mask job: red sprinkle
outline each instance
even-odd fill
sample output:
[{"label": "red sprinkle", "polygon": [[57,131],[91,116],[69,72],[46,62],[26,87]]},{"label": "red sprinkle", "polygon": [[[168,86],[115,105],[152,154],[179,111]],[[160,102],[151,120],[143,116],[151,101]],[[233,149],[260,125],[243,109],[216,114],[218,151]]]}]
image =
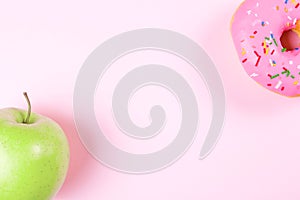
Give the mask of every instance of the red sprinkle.
[{"label": "red sprinkle", "polygon": [[256,51],[254,51],[255,55],[259,58],[258,59],[255,65],[257,67],[260,61],[261,57]]},{"label": "red sprinkle", "polygon": [[255,65],[257,67],[260,61],[261,57],[259,57]]},{"label": "red sprinkle", "polygon": [[300,4],[298,2],[297,5],[296,4],[295,8],[298,8]]},{"label": "red sprinkle", "polygon": [[286,88],[284,87],[282,87],[281,90],[282,91]]},{"label": "red sprinkle", "polygon": [[253,34],[257,34],[257,31],[254,31]]},{"label": "red sprinkle", "polygon": [[267,86],[272,86],[272,84],[267,84]]},{"label": "red sprinkle", "polygon": [[271,53],[272,56],[275,51],[274,48]]},{"label": "red sprinkle", "polygon": [[261,57],[260,56],[255,50],[254,52],[257,57]]},{"label": "red sprinkle", "polygon": [[247,61],[247,58],[246,58],[241,62],[244,63]]}]

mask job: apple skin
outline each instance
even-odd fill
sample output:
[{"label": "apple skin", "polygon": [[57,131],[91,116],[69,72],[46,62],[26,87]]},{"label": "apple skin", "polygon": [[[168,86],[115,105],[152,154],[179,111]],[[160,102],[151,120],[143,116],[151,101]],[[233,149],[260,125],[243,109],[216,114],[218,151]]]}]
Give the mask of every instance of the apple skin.
[{"label": "apple skin", "polygon": [[26,111],[14,108],[6,108],[0,110],[0,200],[49,200],[56,194],[62,185],[65,179],[69,164],[69,147],[67,139],[63,131],[57,123],[46,117],[32,113],[28,124],[24,123],[27,113]]}]

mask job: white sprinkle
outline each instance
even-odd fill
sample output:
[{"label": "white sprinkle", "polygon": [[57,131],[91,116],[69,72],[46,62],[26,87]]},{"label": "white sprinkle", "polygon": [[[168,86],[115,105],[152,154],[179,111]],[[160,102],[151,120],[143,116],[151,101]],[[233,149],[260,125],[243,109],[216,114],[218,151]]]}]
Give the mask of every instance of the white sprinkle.
[{"label": "white sprinkle", "polygon": [[273,66],[273,62],[272,59],[269,59],[270,65]]},{"label": "white sprinkle", "polygon": [[256,7],[259,7],[259,2],[257,2],[256,5]]},{"label": "white sprinkle", "polygon": [[300,69],[300,65],[299,66],[298,64],[297,69]]},{"label": "white sprinkle", "polygon": [[293,20],[292,19],[289,15],[288,18],[289,20]]},{"label": "white sprinkle", "polygon": [[296,17],[293,22],[293,25],[296,25],[297,19]]},{"label": "white sprinkle", "polygon": [[248,10],[247,13],[249,16],[252,12],[252,10]]},{"label": "white sprinkle", "polygon": [[258,17],[258,14],[255,13],[255,15],[254,13],[255,17]]},{"label": "white sprinkle", "polygon": [[292,65],[293,63],[292,59],[291,61],[290,59],[289,64]]},{"label": "white sprinkle", "polygon": [[251,77],[257,77],[259,75],[255,73],[254,73],[249,76]]},{"label": "white sprinkle", "polygon": [[279,81],[275,87],[277,89],[279,89],[280,85],[281,87],[282,81]]}]

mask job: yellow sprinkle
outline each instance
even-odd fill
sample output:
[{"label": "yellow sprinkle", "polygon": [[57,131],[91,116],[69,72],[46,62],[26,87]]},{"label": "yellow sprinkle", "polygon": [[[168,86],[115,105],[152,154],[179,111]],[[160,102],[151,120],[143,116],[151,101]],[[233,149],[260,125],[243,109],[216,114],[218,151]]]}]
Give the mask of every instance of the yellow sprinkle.
[{"label": "yellow sprinkle", "polygon": [[296,85],[300,82],[296,81],[292,84]]},{"label": "yellow sprinkle", "polygon": [[274,67],[275,66],[277,65],[274,63],[273,62],[270,58],[269,62],[270,60],[270,65]]},{"label": "yellow sprinkle", "polygon": [[296,7],[297,3],[296,0],[291,0],[291,1]]},{"label": "yellow sprinkle", "polygon": [[252,38],[252,39],[256,37],[252,35],[249,37]]},{"label": "yellow sprinkle", "polygon": [[246,51],[243,47],[242,49],[242,53],[241,53],[243,57],[246,53]]},{"label": "yellow sprinkle", "polygon": [[269,48],[267,48],[266,43],[266,41],[264,41],[263,44],[264,49],[266,50],[265,54],[268,55],[269,51]]},{"label": "yellow sprinkle", "polygon": [[279,6],[276,6],[276,10],[278,11],[279,10]]},{"label": "yellow sprinkle", "polygon": [[287,14],[288,12],[288,10],[286,6],[284,9],[284,10]]}]

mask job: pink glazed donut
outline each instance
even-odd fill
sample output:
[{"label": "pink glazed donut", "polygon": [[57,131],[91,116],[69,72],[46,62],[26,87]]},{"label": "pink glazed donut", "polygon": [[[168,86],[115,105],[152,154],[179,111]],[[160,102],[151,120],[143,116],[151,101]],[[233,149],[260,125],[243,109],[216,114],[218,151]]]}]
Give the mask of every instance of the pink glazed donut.
[{"label": "pink glazed donut", "polygon": [[300,3],[296,0],[246,0],[238,9],[233,17],[232,22],[231,31],[233,40],[241,62],[249,76],[254,79],[257,83],[274,92],[287,96],[292,97],[300,95],[300,7]]}]

